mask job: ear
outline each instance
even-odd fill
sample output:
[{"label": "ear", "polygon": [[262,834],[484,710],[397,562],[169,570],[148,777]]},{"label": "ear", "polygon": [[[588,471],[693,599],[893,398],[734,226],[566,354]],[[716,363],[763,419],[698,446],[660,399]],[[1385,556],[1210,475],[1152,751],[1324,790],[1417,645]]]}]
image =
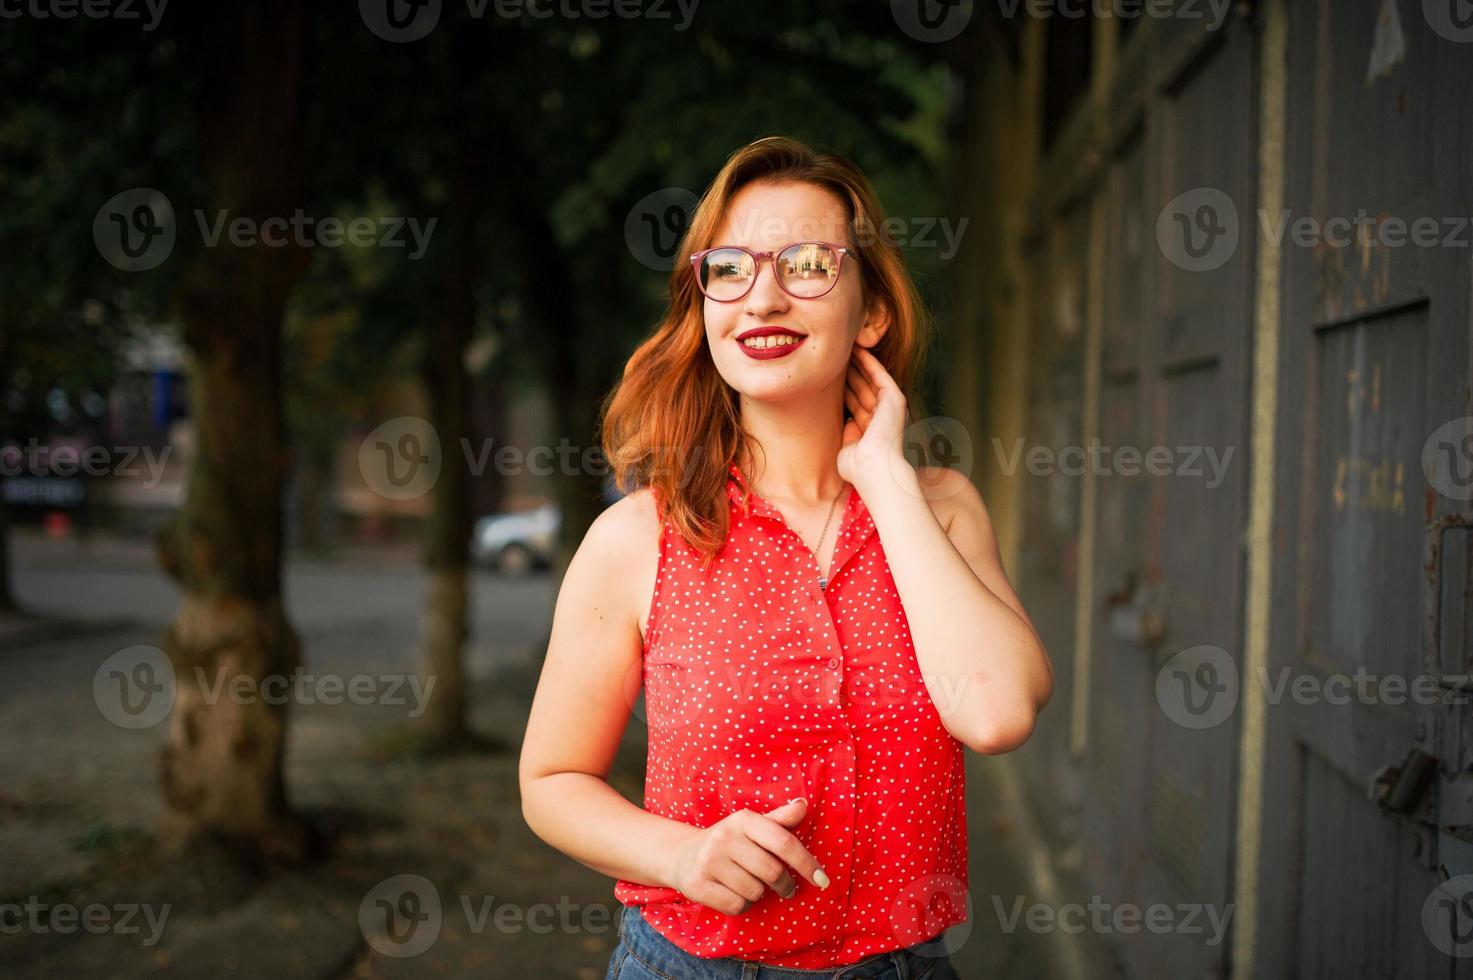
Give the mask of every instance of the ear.
[{"label": "ear", "polygon": [[865,320],[856,338],[856,344],[865,348],[872,348],[878,344],[888,330],[893,320],[893,312],[888,301],[884,296],[875,294],[867,304]]}]

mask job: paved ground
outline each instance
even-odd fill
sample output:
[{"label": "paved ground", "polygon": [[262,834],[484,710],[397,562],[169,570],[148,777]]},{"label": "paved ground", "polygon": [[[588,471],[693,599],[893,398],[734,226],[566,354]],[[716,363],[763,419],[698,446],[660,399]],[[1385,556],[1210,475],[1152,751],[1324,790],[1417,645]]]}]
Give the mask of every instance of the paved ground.
[{"label": "paved ground", "polygon": [[[108,722],[93,699],[93,679],[103,659],[132,645],[155,643],[178,598],[141,545],[103,540],[80,546],[22,535],[16,553],[20,600],[45,618],[0,621],[0,855],[0,904],[22,905],[27,923],[17,931],[0,920],[0,976],[142,976],[404,977],[419,976],[601,978],[616,938],[612,881],[543,845],[521,822],[515,760],[543,649],[553,595],[546,577],[513,582],[478,574],[473,581],[476,631],[470,654],[474,727],[506,749],[445,760],[417,760],[402,737],[405,709],[382,705],[294,706],[287,777],[293,803],[336,834],[330,858],[302,872],[252,881],[223,859],[173,862],[153,834],[162,813],[154,764],[165,726],[129,732]],[[353,556],[351,561],[294,561],[287,576],[288,602],[310,670],[348,675],[412,667],[421,578],[412,553]],[[987,895],[1026,895],[1015,848],[1016,830],[996,808],[985,766],[971,776],[974,922],[955,931],[955,961],[966,977],[1056,976],[1047,939],[1000,929]],[[632,800],[641,799],[645,732],[633,719],[611,781]],[[384,902],[420,924],[393,937],[382,934]],[[88,924],[67,919],[73,908]]]}]

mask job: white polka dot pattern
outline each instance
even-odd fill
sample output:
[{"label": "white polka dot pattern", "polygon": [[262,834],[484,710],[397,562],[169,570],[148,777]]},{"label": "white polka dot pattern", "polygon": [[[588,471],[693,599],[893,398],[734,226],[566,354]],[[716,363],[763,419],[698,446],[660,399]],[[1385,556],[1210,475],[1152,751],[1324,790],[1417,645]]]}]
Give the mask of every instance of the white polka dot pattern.
[{"label": "white polka dot pattern", "polygon": [[709,570],[666,521],[661,531],[659,567],[644,654],[644,684],[649,732],[645,809],[704,828],[745,807],[764,813],[800,795],[809,800],[808,816],[794,831],[832,880],[823,891],[794,873],[799,892],[786,901],[770,890],[740,916],[730,916],[687,899],[676,890],[619,879],[614,896],[625,905],[640,905],[650,924],[682,949],[701,957],[733,956],[797,970],[835,968],[930,938],[967,917],[965,903],[942,900],[967,890],[964,748],[945,728],[922,678],[902,605],[869,511],[853,490],[842,514],[827,589],[820,589],[818,561],[773,505],[749,491],[750,510],[742,510],[743,475],[733,464],[726,486],[732,517],[727,539]]}]

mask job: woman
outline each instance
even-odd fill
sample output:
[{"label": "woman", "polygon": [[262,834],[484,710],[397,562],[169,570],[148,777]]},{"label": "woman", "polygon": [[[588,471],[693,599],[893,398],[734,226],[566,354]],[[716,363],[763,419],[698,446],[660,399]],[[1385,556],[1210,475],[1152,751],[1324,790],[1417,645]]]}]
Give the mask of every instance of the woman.
[{"label": "woman", "polygon": [[[852,162],[773,136],[743,147],[728,160],[695,211],[670,283],[670,312],[633,355],[605,408],[603,438],[621,485],[639,487],[596,519],[566,571],[520,761],[523,812],[533,830],[551,845],[613,878],[622,910],[609,978],[955,977],[940,933],[968,918],[964,747],[995,755],[1023,744],[1052,689],[1052,672],[1045,650],[1004,573],[984,504],[964,473],[911,465],[902,452],[906,396],[926,339],[923,313],[897,247],[877,233],[884,219],[868,179]],[[648,713],[649,756],[643,809],[604,782],[642,684]]]}]

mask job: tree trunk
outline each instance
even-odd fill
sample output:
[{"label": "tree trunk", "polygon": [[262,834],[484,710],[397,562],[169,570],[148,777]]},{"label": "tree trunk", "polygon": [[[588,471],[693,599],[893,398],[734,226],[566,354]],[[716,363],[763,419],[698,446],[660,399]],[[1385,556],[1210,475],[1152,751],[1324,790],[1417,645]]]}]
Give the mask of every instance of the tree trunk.
[{"label": "tree trunk", "polygon": [[467,566],[471,519],[470,473],[462,447],[469,441],[469,380],[465,365],[466,352],[474,331],[475,315],[477,192],[469,150],[460,146],[453,163],[448,238],[439,309],[431,325],[422,377],[429,396],[431,423],[439,439],[443,458],[440,474],[434,486],[432,514],[427,528],[425,558],[427,586],[421,621],[421,672],[424,685],[435,684],[424,717],[426,736],[434,747],[448,750],[469,741],[463,656],[468,634]]},{"label": "tree trunk", "polygon": [[[283,493],[287,456],[281,382],[282,319],[289,294],[308,263],[301,247],[234,246],[224,237],[215,247],[202,247],[185,270],[180,303],[190,360],[190,404],[198,440],[185,503],[173,526],[159,536],[161,564],[179,580],[185,595],[164,640],[175,673],[176,696],[160,767],[163,788],[178,841],[219,840],[250,856],[295,860],[305,857],[307,834],[287,804],[282,772],[288,710],[263,682],[277,676],[289,684],[300,661],[298,639],[285,614],[281,593]],[[300,206],[300,89],[303,55],[303,16],[299,5],[286,0],[213,8],[208,15],[214,56],[198,93],[199,145],[210,196],[209,212],[254,219],[289,216]]]},{"label": "tree trunk", "polygon": [[[553,574],[556,581],[560,583],[573,554],[604,507],[602,494],[604,474],[602,470],[585,469],[580,466],[578,474],[559,481],[558,490],[559,507],[562,517],[557,555]],[[559,437],[565,433],[576,446],[592,446],[596,438],[598,396],[592,380],[557,373],[551,388],[551,398],[555,406],[554,419]]]},{"label": "tree trunk", "polygon": [[330,458],[320,458],[316,452],[302,452],[296,477],[296,505],[298,516],[296,545],[307,552],[320,552],[328,550],[334,545],[336,536],[331,517],[332,468]]},{"label": "tree trunk", "polygon": [[437,750],[449,750],[465,744],[469,736],[466,711],[463,653],[468,634],[467,574],[465,567],[431,568],[427,568],[427,584],[421,620],[421,677],[426,691],[431,691],[424,717],[426,740]]},{"label": "tree trunk", "polygon": [[[579,449],[596,445],[599,399],[612,381],[596,375],[603,347],[609,343],[603,323],[586,324],[581,317],[566,275],[570,260],[556,239],[540,202],[519,197],[510,203],[524,257],[527,281],[524,299],[532,335],[538,338],[535,350],[552,407],[556,439],[566,437]],[[560,582],[572,555],[603,508],[602,489],[607,467],[580,467],[576,475],[558,480],[556,491],[562,520],[552,573],[554,582]],[[602,273],[593,287],[608,304],[618,303],[618,286],[611,271]]]},{"label": "tree trunk", "polygon": [[[0,473],[0,613],[13,613],[18,611],[14,598],[11,573],[10,530],[8,506],[4,497],[4,475]],[[0,310],[0,382],[10,378],[10,365],[8,359],[11,353],[11,348],[7,321],[9,313]],[[4,446],[5,440],[11,433],[11,421],[4,406],[0,404],[0,447]]]},{"label": "tree trunk", "polygon": [[0,475],[0,613],[13,613],[17,611],[12,585],[11,569],[9,518],[8,507],[4,500],[4,477]]}]

